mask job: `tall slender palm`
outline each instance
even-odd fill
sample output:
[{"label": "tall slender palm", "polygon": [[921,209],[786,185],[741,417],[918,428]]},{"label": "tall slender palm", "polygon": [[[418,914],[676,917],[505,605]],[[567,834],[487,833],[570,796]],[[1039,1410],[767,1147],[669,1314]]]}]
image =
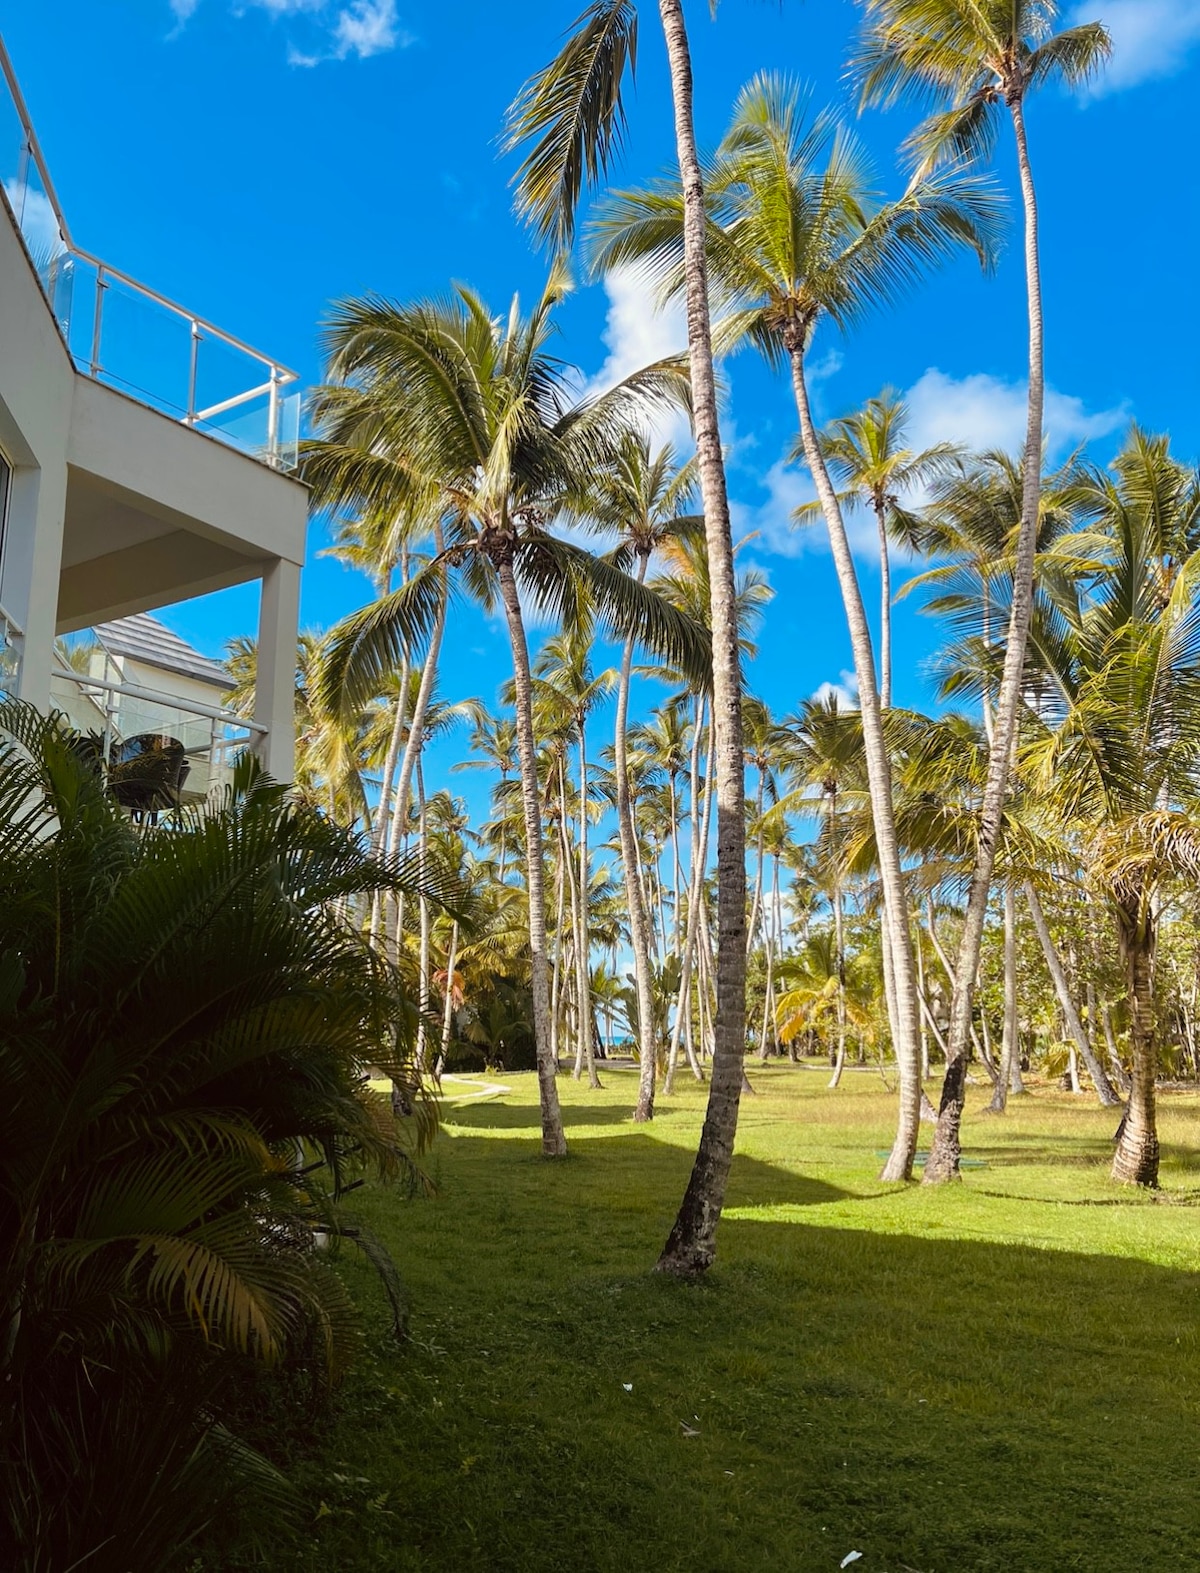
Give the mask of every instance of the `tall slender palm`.
[{"label": "tall slender palm", "polygon": [[[453,771],[472,769],[493,769],[499,774],[497,793],[501,802],[506,797],[509,777],[519,768],[515,722],[508,717],[481,713],[472,731],[470,742],[473,753],[479,756],[451,765]],[[508,850],[505,819],[501,818],[499,825],[497,877],[499,883],[506,882]]]},{"label": "tall slender palm", "polygon": [[831,1086],[837,1085],[844,1064],[847,1015],[845,996],[846,963],[841,800],[848,785],[861,786],[863,773],[862,730],[858,714],[843,710],[835,694],[823,699],[811,699],[782,723],[781,756],[790,787],[774,811],[780,816],[812,806],[814,790],[821,806],[822,824],[819,853],[828,884],[833,920],[833,934],[837,980],[836,1015],[838,1031],[838,1051]]},{"label": "tall slender palm", "polygon": [[[804,362],[816,329],[825,318],[843,330],[920,278],[926,270],[968,244],[987,265],[992,253],[997,204],[993,188],[977,177],[935,174],[912,184],[899,200],[879,207],[873,200],[868,164],[857,140],[828,113],[807,122],[799,90],[785,78],[763,74],[741,92],[731,126],[707,169],[707,236],[713,292],[728,312],[720,337],[731,346],[749,340],[772,362],[785,362],[790,370],[806,457],[825,515],[854,653],[884,898],[886,975],[892,976],[902,1103],[894,1147],[883,1172],[887,1178],[910,1178],[919,1122],[919,1027],[904,881],[893,826],[890,779],[870,631],[842,514],[811,414]],[[678,185],[665,180],[644,191],[617,194],[606,203],[596,226],[598,260],[608,265],[639,262],[653,270],[668,297],[682,289],[682,200]]]},{"label": "tall slender palm", "polygon": [[1044,334],[1038,227],[1039,213],[1024,117],[1028,92],[1055,78],[1071,87],[1085,82],[1106,61],[1112,46],[1103,24],[1092,23],[1052,32],[1061,9],[1055,0],[863,0],[865,17],[860,49],[854,64],[864,103],[890,103],[906,96],[941,105],[908,139],[918,170],[988,155],[994,144],[1000,115],[1006,107],[1013,127],[1024,214],[1024,250],[1029,331],[1029,380],[1021,513],[1004,668],[1000,682],[974,870],[960,944],[951,1009],[948,1063],[937,1129],[923,1179],[930,1184],[957,1177],[961,1115],[974,986],[1016,729],[1031,610],[1044,418]]},{"label": "tall slender palm", "polygon": [[[702,1273],[711,1264],[736,1133],[746,1036],[745,965],[745,843],[741,711],[742,678],[736,610],[737,596],[733,542],[718,410],[707,275],[704,183],[694,124],[692,64],[682,0],[658,0],[671,81],[676,151],[685,209],[686,316],[694,435],[711,575],[712,679],[718,813],[718,970],[714,1068],[707,1111],[693,1170],[658,1268],[685,1276]],[[603,173],[622,142],[625,123],[621,86],[636,60],[638,11],[634,0],[592,0],[556,58],[530,80],[509,115],[510,146],[533,142],[517,176],[521,206],[541,237],[569,247],[574,234],[576,209],[585,183]]]},{"label": "tall slender palm", "polygon": [[[587,500],[589,513],[599,528],[616,533],[618,549],[633,557],[638,581],[644,583],[651,558],[665,544],[683,534],[695,537],[703,527],[703,520],[689,512],[696,486],[694,463],[680,464],[670,444],[652,451],[647,437],[632,432],[622,442],[611,465],[596,478]],[[642,888],[642,872],[631,800],[628,749],[628,717],[634,642],[628,638],[623,645],[618,684],[613,756],[620,849],[625,880],[638,1007],[639,1087],[634,1119],[641,1123],[653,1118],[657,1061],[650,925]]]},{"label": "tall slender palm", "polygon": [[[879,686],[881,707],[888,709],[892,701],[892,605],[890,544],[897,538],[910,545],[917,526],[904,497],[945,473],[962,451],[953,443],[939,443],[917,453],[906,446],[908,406],[894,390],[886,389],[858,411],[830,422],[818,439],[828,468],[840,485],[838,500],[843,509],[859,505],[868,509],[876,522],[880,555],[880,595]],[[823,517],[823,506],[818,500],[795,510],[798,523],[809,523]],[[803,439],[797,445],[793,458],[805,460]]]},{"label": "tall slender palm", "polygon": [[1135,431],[1109,475],[1094,475],[1094,534],[1084,542],[1088,571],[1053,585],[1053,617],[1035,618],[1030,638],[1034,662],[1050,680],[1036,714],[1029,717],[1022,766],[1049,812],[1074,840],[1115,921],[1125,975],[1132,1060],[1132,1087],[1113,1166],[1116,1180],[1146,1185],[1157,1183],[1159,1150],[1154,1106],[1158,1051],[1153,966],[1163,888],[1175,877],[1194,882],[1200,869],[1200,841],[1194,829],[1200,794],[1200,474],[1172,460],[1166,440]]},{"label": "tall slender palm", "polygon": [[593,1060],[593,1012],[590,987],[591,947],[588,920],[588,894],[592,878],[588,834],[590,806],[586,729],[589,714],[613,688],[617,675],[609,668],[596,675],[590,663],[591,639],[579,625],[546,641],[532,665],[537,685],[550,689],[562,705],[574,729],[579,773],[577,905],[578,919],[574,940],[577,997],[576,1008],[577,1035],[576,1076],[586,1061],[591,1085],[598,1086]]},{"label": "tall slender palm", "polygon": [[335,633],[324,680],[331,704],[353,705],[402,654],[427,640],[443,614],[452,579],[486,606],[502,605],[512,652],[528,890],[533,999],[541,1101],[543,1150],[550,1156],[566,1153],[551,1050],[542,835],[532,708],[532,685],[522,595],[568,621],[585,590],[602,622],[707,668],[706,641],[658,598],[617,569],[554,535],[545,524],[605,464],[636,410],[678,394],[680,369],[668,362],[635,374],[599,398],[579,400],[573,393],[572,373],[548,353],[554,310],[568,285],[562,268],[555,268],[533,312],[524,318],[515,299],[506,319],[495,318],[476,294],[461,286],[450,299],[402,306],[372,298],[337,305],[325,332],[337,385],[322,392],[316,407],[332,445],[324,460],[323,480],[366,510],[409,489],[414,498],[431,499],[448,543],[407,584],[343,622]]}]

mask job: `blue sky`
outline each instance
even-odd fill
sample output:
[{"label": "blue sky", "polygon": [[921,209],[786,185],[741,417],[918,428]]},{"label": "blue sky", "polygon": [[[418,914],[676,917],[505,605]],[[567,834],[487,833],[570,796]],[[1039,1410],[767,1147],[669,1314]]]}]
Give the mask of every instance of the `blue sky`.
[{"label": "blue sky", "polygon": [[[404,300],[467,280],[498,309],[537,290],[545,268],[511,215],[508,165],[496,153],[503,111],[527,74],[548,58],[583,0],[529,0],[513,7],[463,0],[58,0],[6,7],[3,29],[75,237],[85,247],[317,380],[317,326],[330,299],[371,289]],[[1118,50],[1106,79],[1083,101],[1043,93],[1028,116],[1043,213],[1050,440],[1061,452],[1084,440],[1103,459],[1131,417],[1172,434],[1182,456],[1200,453],[1194,380],[1200,345],[1194,301],[1198,182],[1191,135],[1200,60],[1200,0],[1097,0],[1077,13],[1109,22]],[[989,280],[965,259],[847,341],[820,344],[819,414],[838,415],[889,384],[910,392],[916,437],[1016,446],[1023,426],[1024,297],[1016,207],[1001,266]],[[746,357],[730,367],[731,488],[739,531],[756,532],[743,555],[768,573],[773,588],[749,682],[779,713],[851,667],[832,565],[817,530],[797,539],[786,520],[805,483],[785,462],[795,422],[788,388]],[[700,0],[690,4],[701,140],[717,140],[738,89],[760,69],[786,70],[812,85],[815,103],[850,104],[842,70],[858,9],[848,0],[725,0],[715,21]],[[655,317],[645,295],[622,280],[578,289],[563,312],[563,354],[595,377],[675,346],[679,326]],[[647,0],[623,181],[655,175],[672,153],[670,107],[656,8]],[[492,699],[508,660],[501,626],[464,613],[445,656],[444,695]],[[324,627],[367,597],[365,581],[318,554],[322,533],[314,526],[302,603],[305,624]],[[208,652],[254,624],[255,593],[242,590],[172,610],[166,620]],[[935,628],[907,602],[897,613],[897,702],[932,703],[922,664],[936,644]],[[860,122],[888,190],[901,182],[894,151],[913,120],[903,109]],[[1012,192],[1011,143],[1002,138],[997,171]],[[866,550],[861,565],[869,604],[876,592],[876,566]]]}]

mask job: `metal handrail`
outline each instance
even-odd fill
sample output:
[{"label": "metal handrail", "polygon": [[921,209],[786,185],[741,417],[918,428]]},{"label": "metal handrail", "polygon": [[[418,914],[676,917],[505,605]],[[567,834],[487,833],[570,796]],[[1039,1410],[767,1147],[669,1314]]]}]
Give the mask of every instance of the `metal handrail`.
[{"label": "metal handrail", "polygon": [[69,680],[81,688],[88,687],[161,705],[166,708],[205,719],[217,721],[265,736],[269,730],[267,726],[222,708],[209,706],[197,701],[187,700],[139,685],[117,682],[92,676],[61,665],[55,667],[55,675]]},{"label": "metal handrail", "polygon": [[[25,147],[38,173],[67,255],[96,269],[96,297],[90,359],[86,362],[90,376],[98,379],[102,366],[99,358],[104,291],[115,281],[188,323],[192,342],[188,406],[182,423],[191,426],[266,393],[271,401],[268,419],[268,452],[274,462],[278,438],[280,389],[298,381],[300,374],[208,320],[76,244],[71,233],[14,69],[2,36],[0,36],[0,67],[25,138]],[[214,339],[257,361],[269,371],[268,382],[199,413],[195,408],[197,348],[201,339]]]},{"label": "metal handrail", "polygon": [[24,630],[0,602],[0,622],[9,634],[21,639],[25,637]]}]

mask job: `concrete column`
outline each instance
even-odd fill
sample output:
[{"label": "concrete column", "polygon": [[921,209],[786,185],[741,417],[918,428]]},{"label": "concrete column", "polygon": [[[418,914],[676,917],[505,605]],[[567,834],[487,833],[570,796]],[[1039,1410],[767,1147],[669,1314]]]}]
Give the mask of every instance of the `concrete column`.
[{"label": "concrete column", "polygon": [[19,464],[14,470],[0,585],[0,602],[23,631],[15,695],[46,711],[51,705],[50,679],[53,659],[66,488],[66,465],[49,471]]},{"label": "concrete column", "polygon": [[295,768],[295,732],[294,715],[299,609],[300,566],[286,559],[277,559],[263,576],[260,608],[254,721],[268,728],[267,736],[259,741],[257,751],[266,771],[279,782],[291,783]]}]

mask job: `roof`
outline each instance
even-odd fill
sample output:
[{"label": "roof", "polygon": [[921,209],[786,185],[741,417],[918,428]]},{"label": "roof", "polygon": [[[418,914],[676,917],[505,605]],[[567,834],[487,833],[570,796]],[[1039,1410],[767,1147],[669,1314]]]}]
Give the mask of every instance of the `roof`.
[{"label": "roof", "polygon": [[93,631],[103,647],[112,655],[128,657],[161,670],[189,677],[225,691],[232,687],[232,680],[228,671],[218,663],[204,656],[165,626],[147,614],[136,614],[95,626]]}]

